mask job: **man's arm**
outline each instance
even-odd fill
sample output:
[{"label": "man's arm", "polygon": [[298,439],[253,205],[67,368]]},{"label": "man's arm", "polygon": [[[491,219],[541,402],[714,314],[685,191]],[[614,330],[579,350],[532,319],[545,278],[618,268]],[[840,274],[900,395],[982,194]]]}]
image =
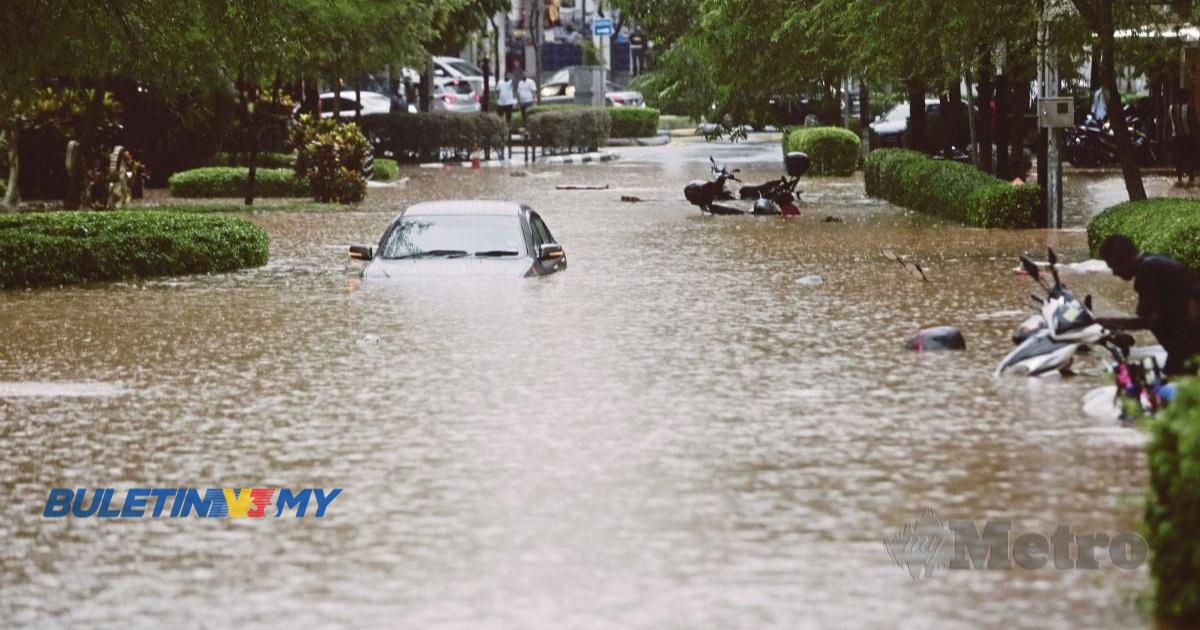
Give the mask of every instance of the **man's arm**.
[{"label": "man's arm", "polygon": [[1094,321],[1111,330],[1146,330],[1152,328],[1156,322],[1156,318],[1138,317],[1097,317]]}]

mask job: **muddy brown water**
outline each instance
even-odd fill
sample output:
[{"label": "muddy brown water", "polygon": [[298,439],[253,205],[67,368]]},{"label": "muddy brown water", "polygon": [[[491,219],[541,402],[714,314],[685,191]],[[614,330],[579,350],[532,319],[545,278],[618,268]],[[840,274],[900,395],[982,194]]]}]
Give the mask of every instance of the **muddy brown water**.
[{"label": "muddy brown water", "polygon": [[[1013,275],[1016,254],[1053,246],[1071,261],[1087,255],[1083,232],[985,231],[942,224],[863,197],[859,179],[805,181],[804,216],[797,220],[701,216],[682,201],[682,183],[705,174],[703,156],[711,151],[741,167],[747,181],[774,176],[777,145],[708,147],[684,143],[671,149],[633,150],[611,166],[541,166],[518,178],[503,169],[447,172],[410,168],[407,187],[372,190],[368,204],[349,211],[251,213],[272,235],[271,262],[264,268],[225,274],[0,294],[0,446],[0,616],[7,627],[100,624],[356,626],[486,628],[1121,627],[1143,624],[1131,599],[1148,587],[1146,569],[943,571],[915,584],[880,544],[926,507],[943,519],[1012,518],[1015,532],[1136,530],[1146,467],[1137,433],[1082,414],[1081,396],[1104,380],[1093,372],[1071,380],[992,379],[1013,327],[1026,315],[1031,282]],[[539,280],[445,280],[357,288],[346,245],[373,242],[401,205],[417,200],[453,197],[514,198],[539,210],[569,254],[568,272]],[[51,487],[342,487],[324,520],[43,520],[40,510]],[[965,353],[918,356],[901,349],[914,330],[936,324],[957,324],[968,338]],[[1130,288],[1103,276],[1070,276],[1074,289],[1095,294],[1099,312],[1132,308]],[[931,282],[916,282],[878,252],[888,247],[927,266]],[[561,183],[610,184],[608,191],[555,191]],[[1110,184],[1068,181],[1078,195]]]}]

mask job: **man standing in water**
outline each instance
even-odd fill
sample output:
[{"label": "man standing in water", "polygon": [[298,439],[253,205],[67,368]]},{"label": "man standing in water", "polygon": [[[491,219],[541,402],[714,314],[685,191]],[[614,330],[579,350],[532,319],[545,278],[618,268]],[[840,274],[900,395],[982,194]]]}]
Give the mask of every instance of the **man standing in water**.
[{"label": "man standing in water", "polygon": [[1200,277],[1169,256],[1152,254],[1140,255],[1135,245],[1126,236],[1114,235],[1107,238],[1102,245],[1099,253],[1116,276],[1127,281],[1132,280],[1139,299],[1136,318],[1097,318],[1098,322],[1108,328],[1120,330],[1151,330],[1169,355],[1164,370],[1168,375],[1195,374],[1195,369],[1187,369],[1187,364],[1200,353]]}]

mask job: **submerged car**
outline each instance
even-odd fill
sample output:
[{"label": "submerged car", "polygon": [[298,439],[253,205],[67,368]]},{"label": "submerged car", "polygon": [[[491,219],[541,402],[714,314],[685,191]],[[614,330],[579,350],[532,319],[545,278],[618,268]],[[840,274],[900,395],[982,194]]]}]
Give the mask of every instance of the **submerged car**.
[{"label": "submerged car", "polygon": [[439,201],[415,204],[402,211],[390,224],[376,248],[368,246],[353,246],[349,248],[350,258],[368,261],[362,272],[363,279],[381,279],[418,276],[502,275],[516,277],[547,275],[564,270],[567,265],[566,255],[540,216],[528,206],[507,201]]}]

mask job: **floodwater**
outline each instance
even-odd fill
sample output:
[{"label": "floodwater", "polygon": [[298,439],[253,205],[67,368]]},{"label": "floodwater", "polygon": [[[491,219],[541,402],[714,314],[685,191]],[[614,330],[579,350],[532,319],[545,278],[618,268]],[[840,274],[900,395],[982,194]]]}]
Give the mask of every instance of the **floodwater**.
[{"label": "floodwater", "polygon": [[[741,168],[746,181],[776,176],[778,145],[682,145],[629,151],[615,164],[484,171],[411,169],[407,187],[372,190],[369,204],[355,210],[253,213],[272,237],[268,266],[231,274],[0,294],[0,540],[0,617],[7,628],[92,625],[468,628],[924,628],[1125,627],[1143,625],[1133,599],[1148,589],[1147,569],[1121,570],[1105,559],[1098,570],[943,570],[915,583],[881,544],[927,507],[944,520],[1010,518],[1014,533],[1051,534],[1060,524],[1082,533],[1136,531],[1146,473],[1138,433],[1082,414],[1082,396],[1103,381],[1090,362],[1074,380],[993,379],[990,372],[1010,347],[1009,333],[1027,314],[1032,283],[1013,274],[1017,254],[1053,246],[1069,261],[1087,255],[1083,232],[984,231],[946,225],[862,197],[860,179],[805,181],[803,218],[704,217],[681,200],[685,180],[704,176],[707,151]],[[569,253],[566,273],[535,280],[429,280],[389,286],[358,286],[345,246],[373,242],[404,202],[453,197],[514,198],[536,207]],[[43,519],[47,489],[57,487],[341,487],[325,519]],[[969,345],[963,353],[919,356],[902,350],[914,330],[941,323],[960,326]],[[1132,308],[1130,288],[1104,276],[1070,276],[1066,281],[1106,313]],[[917,281],[879,253],[887,247],[924,265],[930,282]],[[608,191],[555,191],[563,183],[610,184]]]}]

